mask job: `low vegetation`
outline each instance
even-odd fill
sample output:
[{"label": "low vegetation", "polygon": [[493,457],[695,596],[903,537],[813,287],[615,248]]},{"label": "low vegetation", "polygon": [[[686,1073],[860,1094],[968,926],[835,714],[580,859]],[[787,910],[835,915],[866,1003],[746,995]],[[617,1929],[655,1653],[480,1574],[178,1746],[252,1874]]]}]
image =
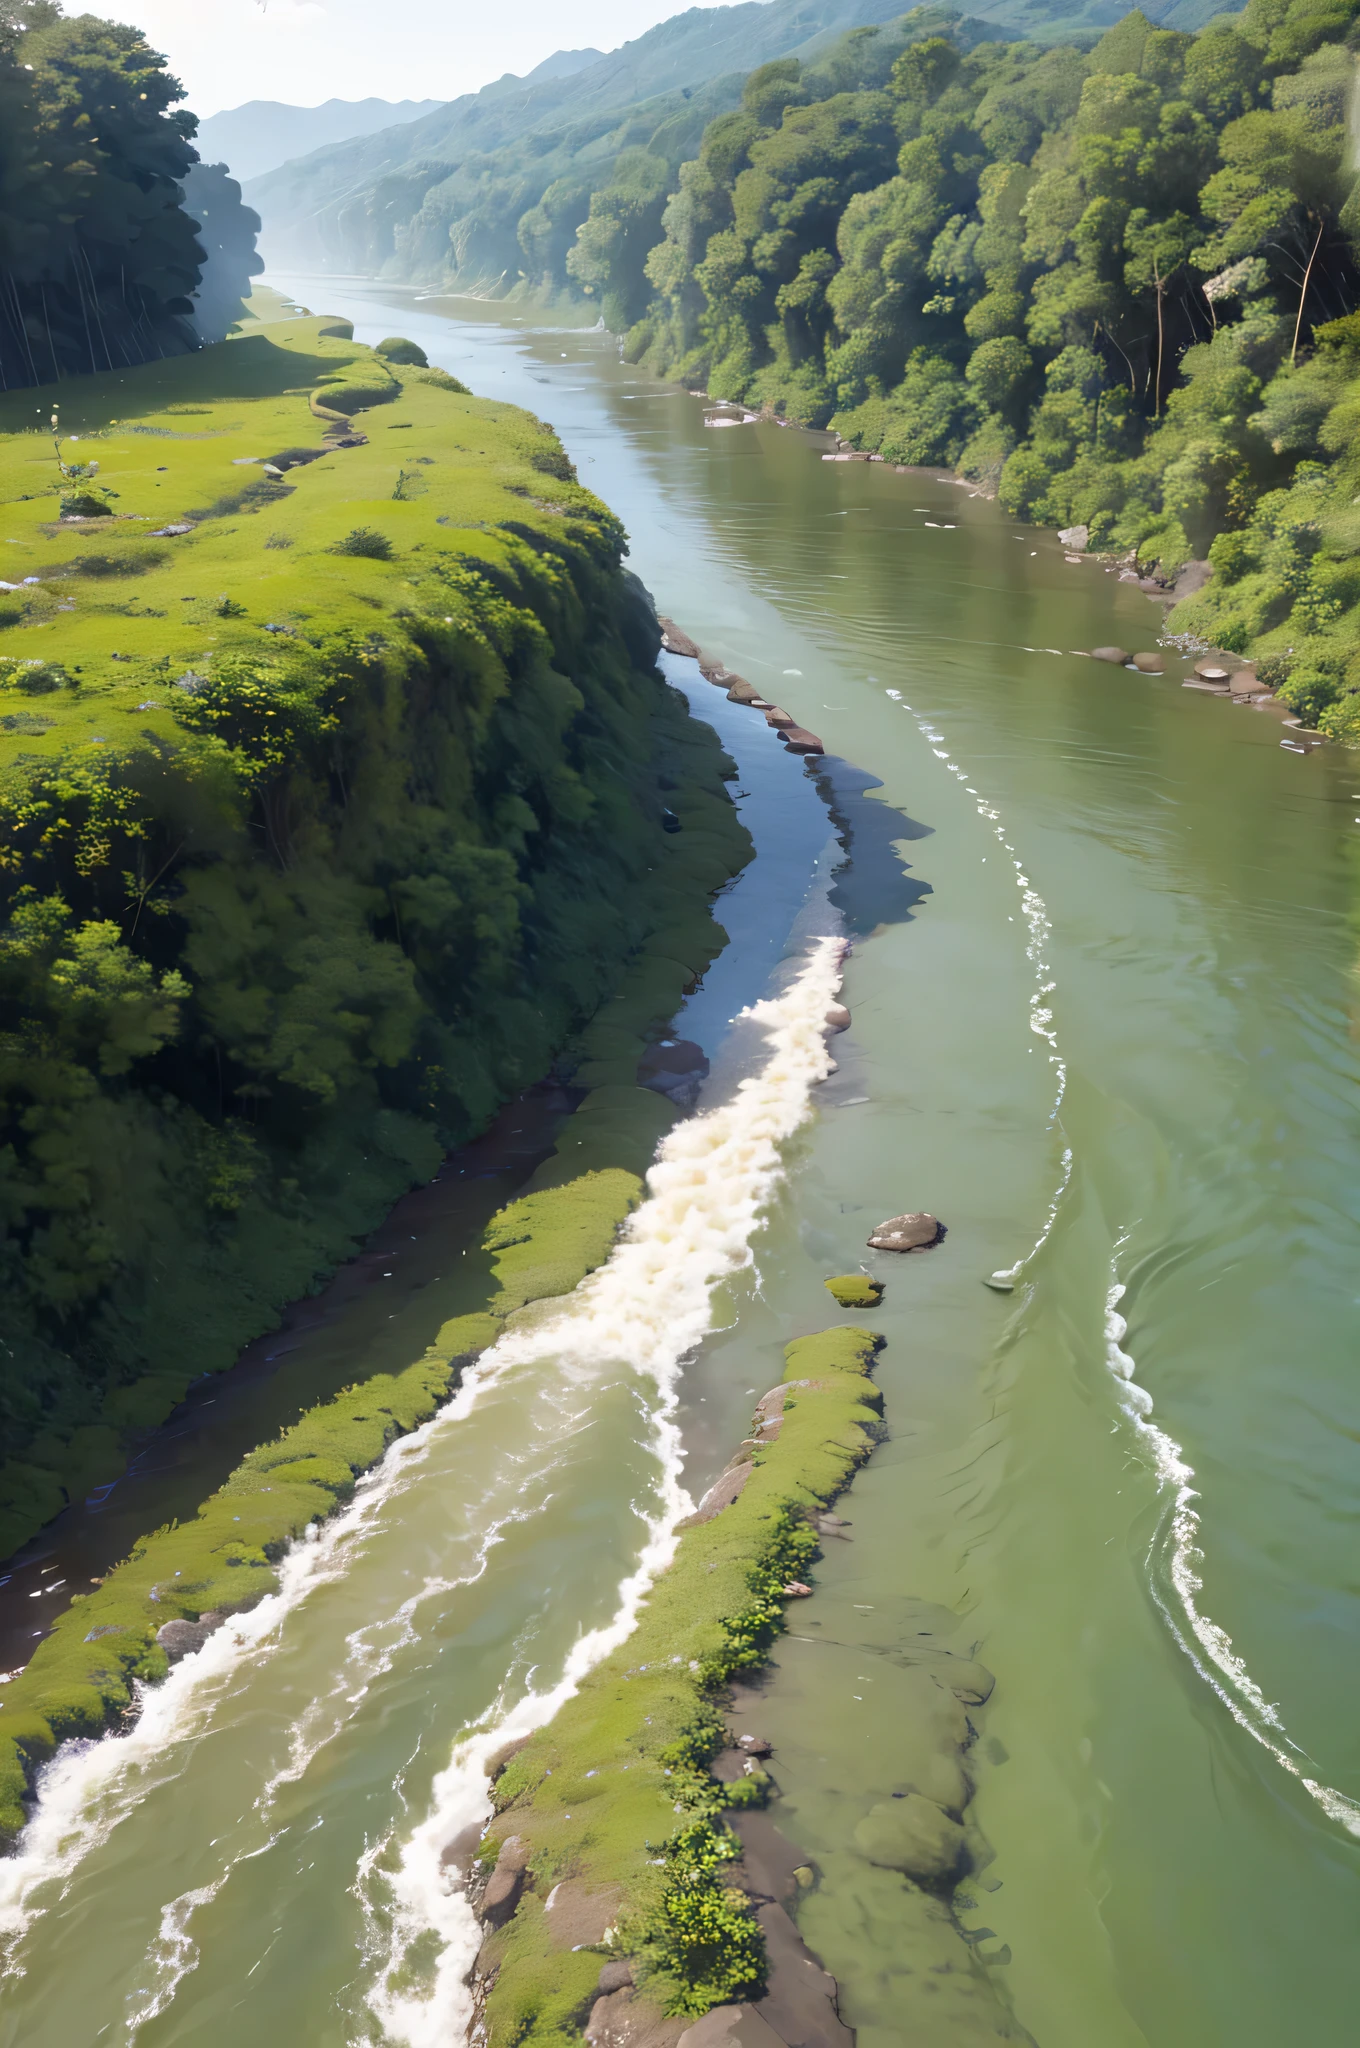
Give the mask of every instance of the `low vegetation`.
[{"label": "low vegetation", "polygon": [[253,1451],[188,1524],[170,1526],[146,1537],[94,1591],[76,1596],[29,1663],[0,1696],[0,1841],[21,1829],[33,1775],[63,1740],[100,1734],[133,1706],[134,1686],[164,1678],[169,1662],[156,1637],[166,1622],[243,1612],[278,1587],[278,1563],[288,1546],[350,1498],[358,1476],[377,1462],[390,1443],[428,1420],[457,1385],[464,1364],[495,1341],[508,1317],[532,1302],[568,1291],[607,1257],[620,1227],[642,1190],[636,1175],[607,1171],[582,1175],[555,1189],[512,1203],[494,1218],[485,1238],[498,1286],[484,1310],[446,1323],[424,1358],[399,1375],[380,1375],[311,1410],[274,1442]]},{"label": "low vegetation", "polygon": [[636,1050],[723,941],[707,902],[750,853],[721,779],[731,764],[652,669],[659,634],[644,594],[621,570],[618,522],[579,485],[552,431],[520,411],[469,396],[454,378],[357,347],[344,324],[300,316],[246,321],[241,338],[188,356],[0,400],[0,1002],[0,1119],[6,1195],[0,1268],[8,1337],[0,1369],[0,1552],[122,1465],[127,1446],[351,1248],[395,1198],[573,1044],[592,1103],[570,1172],[614,1163],[607,1135],[656,1128],[664,1103],[636,1087]]},{"label": "low vegetation", "polygon": [[[737,1843],[720,1816],[735,1805],[762,1803],[768,1782],[758,1770],[735,1785],[717,1783],[707,1766],[725,1742],[722,1697],[732,1680],[759,1670],[784,1624],[787,1586],[802,1576],[818,1549],[810,1514],[834,1501],[877,1441],[881,1397],[868,1377],[879,1339],[865,1329],[845,1328],[799,1339],[787,1348],[782,1430],[750,1451],[752,1471],[739,1497],[715,1517],[685,1529],[674,1562],[655,1584],[634,1634],[584,1681],[578,1694],[516,1754],[494,1783],[496,1817],[480,1853],[489,1865],[512,1834],[529,1845],[529,1883],[512,1920],[489,1938],[478,1969],[497,1973],[485,2010],[490,2042],[554,2048],[579,2040],[603,1959],[626,1955],[646,1996],[673,2014],[696,2016],[719,2004],[758,1994],[766,1975],[762,1937],[744,1896],[723,1881]],[[564,1950],[555,1943],[545,1904],[555,1885],[568,1878],[616,1892],[620,1903],[613,1938],[601,1947]]]}]

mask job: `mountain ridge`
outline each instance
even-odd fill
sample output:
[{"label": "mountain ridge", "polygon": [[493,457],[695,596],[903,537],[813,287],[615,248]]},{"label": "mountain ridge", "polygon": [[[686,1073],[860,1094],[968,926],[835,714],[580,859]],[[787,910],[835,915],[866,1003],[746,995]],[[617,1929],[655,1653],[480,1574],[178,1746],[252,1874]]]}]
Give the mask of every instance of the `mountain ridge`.
[{"label": "mountain ridge", "polygon": [[333,98],[312,108],[269,100],[252,100],[200,120],[195,146],[204,162],[225,162],[238,183],[265,175],[291,159],[416,120],[436,111],[444,102],[434,99],[393,102],[372,97],[354,102]]}]

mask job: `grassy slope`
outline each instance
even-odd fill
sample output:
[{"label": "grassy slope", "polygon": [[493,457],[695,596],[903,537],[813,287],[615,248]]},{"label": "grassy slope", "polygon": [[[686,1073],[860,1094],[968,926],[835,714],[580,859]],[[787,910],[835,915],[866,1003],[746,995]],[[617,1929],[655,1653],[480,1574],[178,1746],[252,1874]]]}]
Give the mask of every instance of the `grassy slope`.
[{"label": "grassy slope", "polygon": [[[762,1962],[745,1904],[721,1885],[723,1832],[714,1822],[738,1788],[715,1785],[705,1766],[724,1742],[716,1698],[735,1675],[756,1668],[784,1622],[780,1588],[804,1569],[816,1546],[805,1511],[832,1503],[873,1447],[881,1398],[867,1378],[880,1339],[865,1329],[845,1327],[797,1340],[786,1351],[784,1423],[776,1440],[753,1450],[754,1470],[739,1498],[715,1518],[685,1531],[672,1567],[658,1580],[633,1637],[585,1680],[579,1693],[511,1762],[495,1783],[497,1817],[481,1854],[491,1862],[511,1834],[531,1844],[531,1882],[512,1921],[490,1937],[479,1968],[499,1972],[485,2008],[490,2041],[555,2048],[577,2038],[593,1997],[602,1957],[597,1949],[563,1950],[555,1944],[543,1906],[555,1884],[568,1878],[621,1889],[624,1903],[613,1954],[631,1954],[647,1991],[673,2010],[697,2012],[756,1988]],[[759,1774],[744,1782],[753,1804],[760,1796]],[[703,1901],[699,1915],[685,1912],[686,1897]]]},{"label": "grassy slope", "polygon": [[[346,339],[344,323],[310,316],[264,325],[213,349],[129,372],[0,396],[0,498],[4,503],[0,573],[7,582],[40,575],[41,586],[23,591],[22,645],[7,631],[0,653],[63,663],[81,678],[78,693],[58,692],[29,707],[53,722],[45,735],[0,735],[0,767],[18,754],[56,754],[68,743],[119,746],[135,738],[177,739],[167,677],[147,704],[150,672],[164,660],[176,677],[214,653],[268,649],[268,624],[370,630],[412,590],[412,557],[435,547],[497,566],[511,563],[515,544],[498,523],[524,517],[527,489],[549,514],[566,511],[572,487],[533,471],[532,457],[542,443],[536,423],[515,408],[444,391],[418,371],[405,373],[392,405],[364,420],[369,445],[337,452],[288,474],[289,496],[275,502],[259,462],[293,448],[320,449],[330,421],[313,415],[308,399],[324,377],[372,364],[371,352]],[[60,484],[46,423],[56,399],[64,434],[82,437],[65,455],[99,460],[99,485],[115,492],[116,520],[75,527],[55,524]],[[381,529],[400,558],[392,562],[333,556],[325,551],[361,524]],[[438,454],[409,481],[417,496],[394,502],[399,477],[433,448]],[[153,541],[154,529],[195,515],[191,534]],[[245,616],[220,616],[227,597],[245,607]],[[292,546],[266,547],[273,533],[287,535]]]},{"label": "grassy slope", "polygon": [[[499,577],[552,628],[583,636],[575,560],[607,559],[615,531],[602,507],[574,484],[557,443],[526,413],[469,396],[416,369],[390,374],[335,321],[288,314],[286,302],[258,293],[239,338],[197,356],[0,399],[0,574],[42,579],[0,599],[0,792],[11,884],[27,881],[34,850],[18,853],[32,791],[56,770],[79,789],[135,786],[185,754],[176,680],[232,655],[266,659],[312,640],[387,647],[391,677],[375,669],[385,700],[353,711],[370,722],[359,748],[373,797],[363,831],[380,848],[401,795],[400,709],[410,665],[428,701],[428,640],[450,572]],[[226,1223],[183,1197],[161,1202],[153,1176],[161,1134],[132,1127],[103,1151],[106,1211],[142,1233],[152,1280],[114,1304],[119,1354],[99,1387],[16,1440],[0,1476],[0,1550],[8,1550],[88,1486],[117,1476],[129,1434],[157,1422],[181,1396],[193,1371],[219,1368],[353,1242],[462,1130],[380,1109],[375,1098],[306,1155],[312,1179],[281,1180]],[[721,789],[722,751],[671,692],[639,698],[594,684],[616,725],[603,734],[596,719],[583,773],[629,808],[630,790],[610,765],[622,730],[648,773],[663,771],[684,831],[654,835],[624,906],[606,891],[587,931],[548,870],[549,913],[533,979],[481,1021],[503,1063],[520,1046],[526,1071],[494,1080],[481,1045],[457,1055],[478,1074],[479,1104],[463,1121],[473,1129],[508,1089],[540,1074],[573,1021],[607,994],[622,952],[644,941],[639,967],[577,1048],[591,1097],[561,1176],[623,1159],[641,1168],[670,1116],[667,1104],[633,1086],[636,1052],[724,940],[705,902],[749,856],[749,843]],[[334,422],[312,411],[313,391],[335,411],[335,378],[368,380],[380,402],[359,420],[369,445],[330,452],[274,483],[258,462],[291,449],[318,449]],[[60,399],[66,460],[96,458],[118,517],[78,526],[57,523],[61,483],[45,422]],[[485,660],[459,620],[437,661],[482,683]],[[393,545],[391,562],[329,552],[356,525],[376,527]],[[119,876],[94,872],[92,886],[111,892],[104,915],[123,914]],[[33,690],[35,659],[74,686]],[[119,1247],[125,1296],[143,1248]],[[324,882],[337,860],[323,836],[312,864]],[[192,530],[156,540],[152,530],[188,516]],[[110,1113],[128,1119],[135,1099],[123,1086]],[[199,1334],[191,1362],[181,1340],[190,1322]]]}]

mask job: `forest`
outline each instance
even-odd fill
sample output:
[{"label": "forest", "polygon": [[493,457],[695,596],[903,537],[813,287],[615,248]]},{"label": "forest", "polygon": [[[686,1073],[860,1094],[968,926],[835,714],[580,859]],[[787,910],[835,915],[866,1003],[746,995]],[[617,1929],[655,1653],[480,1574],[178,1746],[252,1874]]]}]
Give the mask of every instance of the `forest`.
[{"label": "forest", "polygon": [[596,195],[569,265],[596,281],[609,308],[631,314],[627,354],[689,384],[843,436],[897,464],[943,464],[995,490],[1013,516],[1078,531],[1078,545],[1128,552],[1169,584],[1188,561],[1208,559],[1211,581],[1175,613],[1172,627],[1257,660],[1310,726],[1360,740],[1360,525],[1354,511],[1360,390],[1352,0],[1251,0],[1243,13],[1182,34],[1131,12],[1089,48],[974,41],[957,19],[906,17],[923,34],[885,62],[874,29],[848,37],[864,82],[848,91],[825,63],[812,75],[790,60],[765,65],[747,80],[741,108],[714,121],[665,208],[663,236],[639,265],[626,225],[638,204],[621,184]]},{"label": "forest", "polygon": [[262,263],[254,251],[259,218],[241,203],[240,187],[223,166],[204,165],[192,145],[197,119],[177,106],[184,91],[137,29],[86,14],[67,18],[55,0],[0,0],[0,389],[8,389],[139,364],[223,338]]}]

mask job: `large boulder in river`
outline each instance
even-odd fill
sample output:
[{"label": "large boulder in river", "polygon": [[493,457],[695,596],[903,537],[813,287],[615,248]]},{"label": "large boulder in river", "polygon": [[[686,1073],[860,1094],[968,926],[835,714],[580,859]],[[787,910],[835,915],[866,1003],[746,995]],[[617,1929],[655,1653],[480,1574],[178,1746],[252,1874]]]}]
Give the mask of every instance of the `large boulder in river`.
[{"label": "large boulder in river", "polygon": [[1140,672],[1146,674],[1164,674],[1164,661],[1162,655],[1155,651],[1136,652],[1133,658],[1134,667]]},{"label": "large boulder in river", "polygon": [[739,676],[732,676],[726,692],[729,701],[746,705],[763,704],[765,700],[761,697],[761,693],[747,680]]},{"label": "large boulder in river", "polygon": [[780,731],[780,735],[791,753],[805,755],[822,755],[825,750],[820,738],[806,729],[795,725]]},{"label": "large boulder in river", "polygon": [[791,714],[781,707],[774,705],[770,705],[765,712],[766,725],[776,729],[791,729],[798,723]]},{"label": "large boulder in river", "polygon": [[923,1886],[943,1885],[958,1877],[965,1855],[965,1830],[933,1801],[915,1793],[874,1805],[853,1831],[856,1846],[869,1862],[881,1867],[897,1870]]},{"label": "large boulder in river", "polygon": [[172,1664],[203,1648],[220,1620],[221,1616],[206,1616],[196,1621],[178,1618],[168,1621],[157,1632],[157,1642]]},{"label": "large boulder in river", "polygon": [[494,1870],[488,1882],[480,1904],[481,1919],[492,1927],[500,1927],[513,1915],[523,1887],[531,1849],[529,1843],[522,1837],[511,1835],[502,1843]]},{"label": "large boulder in river", "polygon": [[938,1219],[926,1212],[912,1212],[889,1219],[878,1226],[867,1242],[870,1248],[903,1253],[922,1251],[936,1245],[945,1233]]},{"label": "large boulder in river", "polygon": [[1116,646],[1105,646],[1092,649],[1092,658],[1105,663],[1122,666],[1127,665],[1131,658],[1128,651]]}]

